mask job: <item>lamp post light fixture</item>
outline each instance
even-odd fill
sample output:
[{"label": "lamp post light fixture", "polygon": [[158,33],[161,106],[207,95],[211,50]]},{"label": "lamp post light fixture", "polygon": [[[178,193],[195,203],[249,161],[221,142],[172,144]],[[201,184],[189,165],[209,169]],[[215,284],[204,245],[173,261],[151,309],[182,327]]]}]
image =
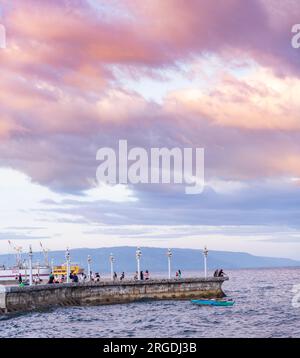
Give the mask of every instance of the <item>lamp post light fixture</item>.
[{"label": "lamp post light fixture", "polygon": [[141,280],[140,262],[140,261],[142,254],[141,249],[138,247],[136,251],[137,268],[138,276],[138,280]]},{"label": "lamp post light fixture", "polygon": [[33,254],[31,244],[29,247],[29,285],[32,286],[33,282],[32,262]]},{"label": "lamp post light fixture", "polygon": [[204,257],[204,273],[206,279],[207,277],[207,261],[208,251],[206,246],[205,245],[203,253]]},{"label": "lamp post light fixture", "polygon": [[67,283],[71,282],[70,281],[70,253],[68,248],[67,247],[65,258],[66,258],[67,270]]},{"label": "lamp post light fixture", "polygon": [[114,266],[115,258],[112,253],[111,253],[109,257],[110,263],[111,275],[111,279],[113,282],[114,278]]},{"label": "lamp post light fixture", "polygon": [[169,248],[167,252],[168,262],[168,278],[171,279],[171,262],[172,254],[172,250]]}]

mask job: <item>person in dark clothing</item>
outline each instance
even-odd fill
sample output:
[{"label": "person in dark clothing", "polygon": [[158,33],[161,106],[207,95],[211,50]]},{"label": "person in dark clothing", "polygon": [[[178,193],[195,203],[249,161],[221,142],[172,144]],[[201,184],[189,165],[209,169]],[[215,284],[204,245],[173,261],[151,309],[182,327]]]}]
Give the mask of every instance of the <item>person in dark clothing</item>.
[{"label": "person in dark clothing", "polygon": [[218,277],[223,277],[225,274],[223,270],[224,269],[220,269],[219,274],[218,272]]},{"label": "person in dark clothing", "polygon": [[20,273],[18,277],[19,284],[21,284],[23,280],[22,281],[22,276]]},{"label": "person in dark clothing", "polygon": [[100,274],[97,272],[95,275],[95,281],[98,282],[100,281]]},{"label": "person in dark clothing", "polygon": [[144,274],[142,270],[140,273],[140,279],[143,280],[144,280]]},{"label": "person in dark clothing", "polygon": [[120,277],[120,281],[121,281],[125,278],[125,274],[123,271]]},{"label": "person in dark clothing", "polygon": [[73,281],[74,283],[78,283],[79,279],[78,281],[78,277],[76,273],[73,275]]},{"label": "person in dark clothing", "polygon": [[216,277],[218,277],[219,273],[219,271],[217,268],[214,272],[213,276]]},{"label": "person in dark clothing", "polygon": [[55,278],[52,272],[51,273],[49,277],[48,284],[53,284],[54,282],[54,278]]}]

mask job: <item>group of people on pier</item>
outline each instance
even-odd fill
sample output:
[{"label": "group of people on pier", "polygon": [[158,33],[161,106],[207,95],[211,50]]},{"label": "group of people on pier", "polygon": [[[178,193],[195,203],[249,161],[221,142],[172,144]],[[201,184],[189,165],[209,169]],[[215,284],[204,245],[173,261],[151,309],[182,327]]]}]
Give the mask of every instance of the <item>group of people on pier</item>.
[{"label": "group of people on pier", "polygon": [[[69,278],[69,282],[77,283],[80,282],[85,282],[88,280],[88,276],[83,272],[77,274],[76,272],[71,272]],[[67,275],[63,274],[59,275],[55,275],[51,272],[48,280],[48,284],[58,284],[67,282]],[[149,270],[141,271],[139,274],[137,270],[132,278],[136,281],[139,280],[150,280],[150,275]],[[90,272],[90,281],[94,282],[98,282],[102,279],[98,272]],[[121,281],[125,280],[125,273],[123,270],[118,279],[118,273],[114,272],[112,277],[114,281],[120,280]],[[24,286],[28,283],[23,280],[21,273],[16,278],[18,281],[20,286]],[[33,284],[40,284],[43,282],[37,274],[33,279]],[[179,280],[182,276],[182,273],[180,269],[176,271],[175,278]],[[214,275],[216,277],[216,271],[218,276],[223,275],[223,270],[216,270]]]},{"label": "group of people on pier", "polygon": [[224,269],[216,269],[214,272],[213,276],[216,277],[224,277],[226,275],[224,271],[222,270]]},{"label": "group of people on pier", "polygon": [[139,280],[137,279],[144,280],[148,280],[150,279],[150,275],[148,270],[147,269],[144,273],[144,271],[140,271],[140,275],[137,270],[134,276],[134,280]]},{"label": "group of people on pier", "polygon": [[[78,274],[74,273],[71,272],[70,277],[69,275],[70,280],[68,281],[75,283],[82,282],[86,282],[88,278],[86,274],[82,272],[82,273]],[[51,272],[49,277],[48,284],[51,284],[64,283],[67,281],[65,275],[55,275]],[[101,276],[98,272],[92,273],[94,272],[90,272],[90,281],[94,282],[98,282],[101,280]],[[140,274],[140,280],[149,280],[150,278],[150,274],[148,270],[144,271],[146,272],[141,271]],[[119,275],[119,280],[122,281],[125,279],[125,273],[124,271]],[[115,271],[112,277],[114,281],[118,281],[118,275]],[[137,270],[133,278],[134,280],[138,280],[138,273]]]}]

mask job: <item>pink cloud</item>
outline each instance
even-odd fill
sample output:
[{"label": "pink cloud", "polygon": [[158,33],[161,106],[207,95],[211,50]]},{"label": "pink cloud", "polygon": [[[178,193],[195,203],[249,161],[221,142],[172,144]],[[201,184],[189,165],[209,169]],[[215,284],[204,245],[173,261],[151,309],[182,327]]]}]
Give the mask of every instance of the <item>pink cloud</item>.
[{"label": "pink cloud", "polygon": [[[250,57],[263,64],[271,66],[282,72],[293,71],[299,75],[298,56],[290,45],[291,27],[297,20],[297,14],[300,10],[300,4],[287,2],[285,6],[274,1],[265,2],[258,0],[243,3],[239,0],[223,0],[216,2],[193,0],[188,1],[180,0],[147,0],[143,1],[131,0],[112,3],[111,15],[104,14],[90,7],[87,2],[81,1],[72,2],[64,1],[58,2],[25,0],[21,2],[12,1],[12,7],[5,18],[9,36],[10,50],[5,53],[1,60],[10,68],[42,76],[47,76],[46,72],[50,72],[53,79],[57,77],[62,83],[66,77],[75,87],[86,81],[79,79],[81,74],[92,82],[96,82],[96,77],[100,78],[100,89],[104,79],[110,74],[104,70],[102,66],[116,64],[126,64],[148,66],[156,68],[208,52],[229,56]],[[129,16],[121,16],[121,11],[126,12]],[[106,2],[98,2],[104,6]]]},{"label": "pink cloud", "polygon": [[259,129],[274,130],[300,130],[300,124],[299,118],[300,108],[299,100],[300,94],[300,80],[293,77],[289,77],[281,78],[276,76],[270,71],[265,69],[259,68],[240,79],[228,74],[224,74],[218,79],[216,84],[211,88],[205,90],[196,88],[180,90],[168,95],[167,108],[175,114],[182,106],[185,111],[210,119],[215,125],[236,127],[251,130]]},{"label": "pink cloud", "polygon": [[265,66],[269,66],[281,73],[295,72],[299,76],[299,56],[291,46],[291,26],[299,21],[300,3],[292,0],[281,2],[273,0],[264,1],[260,0],[247,1],[231,0],[222,0],[217,2],[193,0],[189,1],[179,0],[167,0],[163,2],[156,0],[148,0],[141,2],[137,0],[129,0],[129,7],[135,15],[139,24],[144,27],[145,38],[149,38],[157,44],[162,56],[165,50],[168,51],[172,59],[181,59],[190,55],[199,54],[208,52],[218,54],[228,58],[245,57],[251,58]]},{"label": "pink cloud", "polygon": [[[1,80],[0,87],[1,99],[0,136],[1,164],[14,166],[28,173],[36,180],[58,188],[84,188],[90,185],[95,173],[95,153],[100,145],[115,145],[120,138],[128,138],[132,145],[161,146],[191,145],[208,147],[208,175],[235,179],[274,175],[299,175],[299,167],[295,159],[300,154],[298,132],[299,64],[290,45],[290,26],[299,12],[299,3],[280,5],[276,2],[226,0],[216,2],[172,0],[129,1],[113,2],[115,11],[108,15],[94,9],[85,1],[11,1],[5,20],[8,37],[8,48],[0,52]],[[168,101],[161,106],[149,102],[135,93],[124,90],[113,72],[114,66],[133,67],[137,78],[140,70],[162,69],[206,53],[213,53],[222,58],[245,58],[272,68],[276,74],[268,70],[258,76],[240,80],[228,76],[220,78],[218,87],[191,97],[189,91],[180,91],[169,96]],[[169,110],[173,99],[177,100],[179,111]]]}]

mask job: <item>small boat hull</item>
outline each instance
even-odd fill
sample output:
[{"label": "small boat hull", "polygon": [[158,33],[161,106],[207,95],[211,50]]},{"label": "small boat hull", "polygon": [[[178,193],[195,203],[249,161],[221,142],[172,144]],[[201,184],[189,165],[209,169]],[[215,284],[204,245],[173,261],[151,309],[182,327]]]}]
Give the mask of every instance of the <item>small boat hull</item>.
[{"label": "small boat hull", "polygon": [[209,306],[233,306],[235,302],[234,301],[218,300],[208,300],[196,299],[192,299],[191,302],[198,305]]}]

